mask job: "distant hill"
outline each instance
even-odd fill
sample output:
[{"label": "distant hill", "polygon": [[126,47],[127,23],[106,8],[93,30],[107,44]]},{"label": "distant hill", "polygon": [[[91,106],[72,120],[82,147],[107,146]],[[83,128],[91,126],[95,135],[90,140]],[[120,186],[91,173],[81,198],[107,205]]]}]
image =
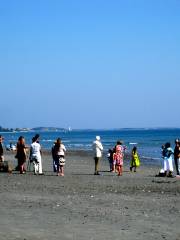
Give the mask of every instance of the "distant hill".
[{"label": "distant hill", "polygon": [[45,131],[52,131],[50,132],[54,131],[52,132],[57,131],[64,131],[65,129],[64,128],[50,127],[34,127],[36,128],[32,128],[31,131],[40,131],[38,132]]},{"label": "distant hill", "polygon": [[0,126],[0,132],[12,132],[14,130],[11,128],[4,128]]}]

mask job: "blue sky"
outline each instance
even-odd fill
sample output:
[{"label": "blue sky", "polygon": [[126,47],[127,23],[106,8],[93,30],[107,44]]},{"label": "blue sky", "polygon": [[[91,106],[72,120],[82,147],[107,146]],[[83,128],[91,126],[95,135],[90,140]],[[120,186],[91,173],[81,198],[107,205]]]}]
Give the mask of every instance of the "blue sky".
[{"label": "blue sky", "polygon": [[0,105],[1,113],[0,125],[6,127],[23,127],[50,126],[80,128],[110,128],[133,127],[180,127],[179,97],[180,85],[180,33],[179,29],[180,23],[180,1],[176,0],[143,0],[115,0],[109,1],[95,0],[87,1],[23,0],[1,0],[0,5],[0,63],[1,97]]}]

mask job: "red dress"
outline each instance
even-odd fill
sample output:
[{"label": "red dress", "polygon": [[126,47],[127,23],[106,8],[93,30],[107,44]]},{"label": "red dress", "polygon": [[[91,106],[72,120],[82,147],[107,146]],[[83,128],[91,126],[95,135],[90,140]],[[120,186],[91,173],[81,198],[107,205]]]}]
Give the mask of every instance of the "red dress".
[{"label": "red dress", "polygon": [[114,160],[116,161],[116,165],[119,166],[123,166],[123,154],[124,156],[123,151],[123,147],[121,145],[117,145],[116,148],[116,152],[114,154]]}]

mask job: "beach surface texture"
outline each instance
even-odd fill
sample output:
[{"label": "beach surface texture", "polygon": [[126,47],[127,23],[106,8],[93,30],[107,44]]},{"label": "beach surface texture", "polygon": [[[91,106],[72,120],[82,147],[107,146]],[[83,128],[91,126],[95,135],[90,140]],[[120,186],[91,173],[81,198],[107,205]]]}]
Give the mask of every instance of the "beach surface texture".
[{"label": "beach surface texture", "polygon": [[[130,159],[125,160],[125,165],[123,176],[118,177],[116,173],[110,173],[107,159],[101,160],[100,168],[102,176],[94,176],[94,163],[93,156],[84,152],[72,152],[66,156],[65,177],[58,177],[52,170],[52,158],[50,153],[46,152],[43,156],[43,170],[45,175],[37,176],[30,172],[20,175],[19,172],[13,171],[12,174],[6,173],[0,173],[0,239],[17,240],[47,240],[51,239],[70,240],[111,240],[145,240],[158,240],[163,239],[180,240],[180,180],[178,177],[172,178],[166,178],[154,177],[159,171],[158,166],[143,166],[143,163],[136,173],[129,171],[129,165]],[[13,163],[15,153],[5,153],[5,159]]]}]

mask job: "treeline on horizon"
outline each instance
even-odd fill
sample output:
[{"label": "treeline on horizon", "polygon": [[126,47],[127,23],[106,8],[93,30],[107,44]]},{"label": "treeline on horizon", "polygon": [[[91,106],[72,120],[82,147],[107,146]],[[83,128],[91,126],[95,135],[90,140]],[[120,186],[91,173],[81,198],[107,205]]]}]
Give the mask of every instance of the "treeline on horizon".
[{"label": "treeline on horizon", "polygon": [[27,131],[61,131],[65,130],[64,128],[50,127],[43,127],[27,128],[3,128],[1,125],[0,127],[0,132],[12,132]]}]

